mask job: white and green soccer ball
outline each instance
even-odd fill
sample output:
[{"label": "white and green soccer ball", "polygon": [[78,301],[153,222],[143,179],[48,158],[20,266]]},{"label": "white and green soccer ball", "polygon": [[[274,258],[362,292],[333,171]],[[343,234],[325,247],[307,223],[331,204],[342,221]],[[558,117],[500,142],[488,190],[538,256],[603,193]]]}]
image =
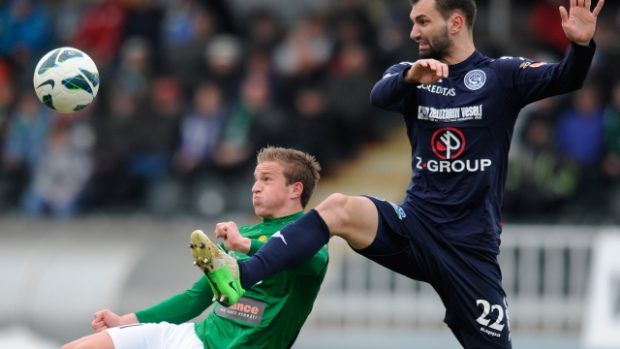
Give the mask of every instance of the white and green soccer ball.
[{"label": "white and green soccer ball", "polygon": [[60,47],[52,50],[44,55],[36,66],[33,78],[34,90],[39,100],[44,104],[60,113],[70,113],[83,109],[93,102],[98,92],[100,83],[98,70],[93,60],[83,51],[70,47]]}]

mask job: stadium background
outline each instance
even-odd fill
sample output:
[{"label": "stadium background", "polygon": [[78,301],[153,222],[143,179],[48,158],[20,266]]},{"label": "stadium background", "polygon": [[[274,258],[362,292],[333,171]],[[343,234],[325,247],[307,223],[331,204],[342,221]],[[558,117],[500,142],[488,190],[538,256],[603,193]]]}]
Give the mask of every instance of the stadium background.
[{"label": "stadium background", "polygon": [[[325,169],[314,203],[333,191],[376,194],[398,202],[409,177],[409,155],[399,116],[372,109],[367,101],[371,85],[392,62],[417,59],[415,46],[409,39],[408,0],[243,1],[207,0],[43,1],[15,0],[0,2],[0,216],[0,343],[15,343],[30,332],[56,343],[87,333],[91,313],[102,307],[128,312],[185,288],[197,277],[185,249],[188,233],[199,226],[206,231],[219,219],[253,222],[249,197],[254,151],[267,143],[290,146],[316,153]],[[515,346],[530,348],[581,348],[591,328],[593,283],[601,241],[613,246],[620,217],[620,45],[620,14],[617,3],[607,2],[595,36],[599,48],[585,88],[573,94],[539,102],[522,111],[513,142],[505,208],[506,231],[502,257],[515,334]],[[331,241],[332,264],[319,301],[295,348],[397,347],[456,348],[456,343],[440,322],[444,313],[424,286],[402,280],[357,258],[337,241]],[[480,0],[476,34],[478,49],[491,56],[514,55],[549,61],[559,59],[566,48],[556,6],[569,1],[528,1]],[[95,105],[69,118],[55,115],[36,101],[30,81],[36,60],[51,48],[64,45],[76,46],[91,55],[99,67],[102,84]],[[611,319],[618,319],[618,287],[611,291]],[[611,233],[611,240],[598,240]]]}]

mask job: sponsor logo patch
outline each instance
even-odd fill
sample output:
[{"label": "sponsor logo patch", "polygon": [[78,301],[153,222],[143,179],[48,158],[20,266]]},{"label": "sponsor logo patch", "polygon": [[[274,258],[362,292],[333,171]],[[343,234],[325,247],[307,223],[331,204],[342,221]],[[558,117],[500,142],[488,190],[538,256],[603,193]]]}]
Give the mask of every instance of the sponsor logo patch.
[{"label": "sponsor logo patch", "polygon": [[220,305],[217,306],[216,310],[216,314],[223,318],[239,321],[254,325],[259,325],[263,317],[266,304],[260,301],[245,297],[241,297],[237,303],[231,306],[227,307]]},{"label": "sponsor logo patch", "polygon": [[452,127],[446,127],[436,130],[431,139],[431,149],[437,159],[424,159],[419,156],[415,156],[415,166],[417,169],[435,173],[459,173],[468,172],[470,173],[486,171],[492,164],[491,159],[460,159],[464,152],[467,144],[466,137],[460,129]]}]

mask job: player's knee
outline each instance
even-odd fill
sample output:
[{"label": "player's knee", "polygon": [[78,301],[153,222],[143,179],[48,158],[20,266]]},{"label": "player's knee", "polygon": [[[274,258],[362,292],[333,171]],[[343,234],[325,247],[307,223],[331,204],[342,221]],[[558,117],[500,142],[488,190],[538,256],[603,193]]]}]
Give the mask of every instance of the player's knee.
[{"label": "player's knee", "polygon": [[349,211],[351,205],[349,204],[352,198],[347,195],[339,193],[335,193],[330,195],[321,203],[315,208],[317,210],[328,226],[331,235],[340,235],[351,223],[351,215]]},{"label": "player's knee", "polygon": [[339,193],[333,193],[328,196],[325,200],[318,205],[316,209],[320,212],[323,211],[329,211],[334,213],[338,213],[340,211],[344,211],[348,200],[349,196]]}]

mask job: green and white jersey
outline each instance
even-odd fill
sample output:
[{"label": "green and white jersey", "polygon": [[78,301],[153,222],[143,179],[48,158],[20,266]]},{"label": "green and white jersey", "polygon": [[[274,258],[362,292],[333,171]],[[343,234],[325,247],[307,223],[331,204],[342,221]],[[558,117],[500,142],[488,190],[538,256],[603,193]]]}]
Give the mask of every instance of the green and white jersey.
[{"label": "green and white jersey", "polygon": [[[205,349],[255,349],[259,348],[272,349],[287,348],[291,347],[311,310],[327,270],[328,255],[327,248],[323,247],[311,260],[297,267],[285,270],[266,279],[247,290],[243,297],[234,306],[226,307],[216,303],[205,320],[195,324],[196,335],[203,341]],[[190,289],[171,297],[152,307],[136,312],[139,322],[160,322],[165,321],[178,324],[189,321],[199,315],[212,304],[212,293],[206,277],[202,276]],[[239,228],[242,235],[252,240],[250,253],[229,252],[231,255],[240,260],[248,258],[258,250],[273,234],[302,216],[303,211],[289,216],[264,221],[258,224]]]}]

